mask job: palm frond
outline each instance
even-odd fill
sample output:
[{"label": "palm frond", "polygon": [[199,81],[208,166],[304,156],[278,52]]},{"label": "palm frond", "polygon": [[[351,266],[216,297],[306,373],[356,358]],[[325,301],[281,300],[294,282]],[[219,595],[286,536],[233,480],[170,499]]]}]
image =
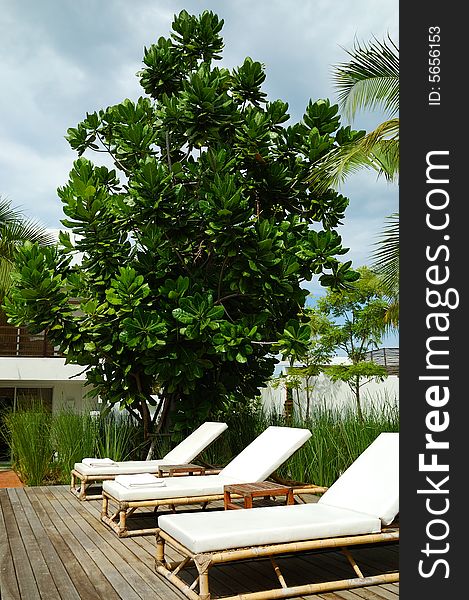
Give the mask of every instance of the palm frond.
[{"label": "palm frond", "polygon": [[12,207],[10,201],[0,197],[0,256],[8,260],[12,260],[12,253],[15,246],[25,241],[37,242],[41,245],[50,245],[56,243],[54,236],[46,231],[46,229],[35,220],[24,217],[19,209]]},{"label": "palm frond", "polygon": [[0,257],[0,307],[12,283],[12,275],[14,268],[13,263]]},{"label": "palm frond", "polygon": [[399,298],[395,298],[389,302],[384,317],[385,322],[387,331],[395,331],[399,329]]},{"label": "palm frond", "polygon": [[345,50],[352,59],[346,63],[340,63],[333,68],[333,77],[340,105],[345,115],[353,120],[357,110],[382,108],[391,116],[397,115],[399,108],[399,50],[389,36],[388,40],[380,41],[376,39],[367,44],[356,41],[352,50]]},{"label": "palm frond", "polygon": [[6,224],[17,221],[22,217],[21,213],[18,209],[12,208],[10,201],[0,196],[0,224]]},{"label": "palm frond", "polygon": [[325,155],[319,164],[315,165],[314,170],[309,180],[315,190],[323,193],[327,188],[338,186],[352,173],[365,168],[372,168],[377,171],[379,176],[383,176],[389,181],[396,181],[399,173],[399,119],[394,119],[380,124],[377,128],[356,141],[335,148]]},{"label": "palm frond", "polygon": [[399,235],[399,213],[394,213],[387,218],[388,225],[384,227],[379,240],[374,244],[377,248],[373,253],[373,259],[372,270],[377,273],[382,281],[386,294],[391,297],[396,297],[399,290],[399,277],[400,273],[399,266],[400,258]]}]

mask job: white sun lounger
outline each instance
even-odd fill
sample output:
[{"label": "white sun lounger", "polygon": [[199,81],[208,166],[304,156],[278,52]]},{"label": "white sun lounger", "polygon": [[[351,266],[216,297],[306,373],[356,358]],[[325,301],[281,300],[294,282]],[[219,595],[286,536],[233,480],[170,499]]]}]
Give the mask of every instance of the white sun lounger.
[{"label": "white sun lounger", "polygon": [[[115,531],[121,538],[133,535],[147,535],[157,532],[156,522],[154,527],[129,531],[127,527],[126,519],[129,514],[142,507],[158,507],[164,505],[174,507],[178,505],[201,504],[205,506],[208,502],[223,499],[224,486],[229,484],[264,481],[269,476],[312,436],[308,429],[270,426],[262,433],[225,467],[217,475],[203,476],[187,476],[166,478],[163,485],[139,489],[124,486],[114,481],[104,481],[103,486],[103,506],[101,520]],[[110,503],[117,507],[114,513],[110,513]],[[317,487],[318,492],[325,489]]]},{"label": "white sun lounger", "polygon": [[[235,561],[259,558],[270,558],[277,574],[281,587],[262,591],[224,597],[224,600],[283,598],[323,593],[343,589],[395,582],[399,580],[398,571],[380,573],[369,576],[364,576],[348,549],[356,545],[398,542],[399,528],[392,525],[399,511],[399,458],[397,433],[382,433],[375,440],[321,497],[317,503],[193,514],[189,513],[164,515],[159,518],[157,537],[156,570],[178,587],[191,600],[207,600],[211,598],[209,586],[209,567]],[[323,549],[343,550],[355,572],[355,578],[288,586],[273,557]],[[166,557],[166,542],[183,558],[175,562]],[[192,587],[188,583],[186,566],[197,569]]]},{"label": "white sun lounger", "polygon": [[[169,465],[181,465],[190,463],[228,428],[227,424],[219,422],[205,422],[174,448],[160,459],[150,460],[114,462],[109,459],[89,459],[84,462],[95,464],[76,463],[71,473],[71,480],[70,491],[81,500],[91,500],[101,498],[101,494],[87,494],[88,487],[107,480],[114,480],[117,475],[124,475],[150,473],[156,474],[160,466]],[[76,484],[79,479],[80,485]]]}]

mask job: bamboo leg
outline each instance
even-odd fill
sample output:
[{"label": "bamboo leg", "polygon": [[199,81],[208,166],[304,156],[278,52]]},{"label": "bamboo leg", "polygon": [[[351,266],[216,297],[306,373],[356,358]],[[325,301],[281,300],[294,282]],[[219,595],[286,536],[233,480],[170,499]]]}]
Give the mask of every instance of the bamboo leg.
[{"label": "bamboo leg", "polygon": [[195,557],[194,560],[199,576],[199,596],[200,600],[210,600],[211,596],[209,589],[209,579],[208,574],[211,563],[211,559],[210,555],[204,555],[202,554]]},{"label": "bamboo leg", "polygon": [[127,514],[127,510],[124,509],[119,511],[119,533],[124,533],[127,531],[126,522]]},{"label": "bamboo leg", "polygon": [[164,564],[165,542],[163,538],[161,538],[158,534],[156,541],[156,545],[155,560],[156,566],[162,565]]},{"label": "bamboo leg", "polygon": [[286,588],[288,587],[283,576],[279,567],[273,557],[269,557],[277,577],[280,583],[282,588]]},{"label": "bamboo leg", "polygon": [[86,497],[86,488],[85,481],[83,478],[81,481],[79,498],[80,500],[84,500]]},{"label": "bamboo leg", "polygon": [[341,550],[348,560],[357,576],[361,578],[363,578],[364,577],[362,573],[355,560],[348,549],[344,547]]},{"label": "bamboo leg", "polygon": [[208,577],[208,571],[199,574],[199,594],[200,600],[210,600],[209,584]]},{"label": "bamboo leg", "polygon": [[109,501],[107,497],[103,495],[102,502],[102,506],[101,517],[107,517],[108,515],[108,513]]}]

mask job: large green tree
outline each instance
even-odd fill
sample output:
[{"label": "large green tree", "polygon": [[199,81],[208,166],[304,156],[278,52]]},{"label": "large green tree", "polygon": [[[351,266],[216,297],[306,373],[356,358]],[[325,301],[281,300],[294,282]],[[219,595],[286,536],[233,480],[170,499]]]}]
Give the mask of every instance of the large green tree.
[{"label": "large green tree", "polygon": [[[289,125],[288,104],[280,100],[268,101],[261,87],[266,77],[262,65],[248,57],[240,67],[231,70],[214,66],[223,49],[222,20],[208,10],[195,17],[183,11],[172,21],[172,34],[146,49],[139,77],[146,96],[88,114],[78,126],[68,130],[67,139],[78,154],[67,184],[58,190],[66,217],[61,223],[75,235],[61,234],[61,247],[45,249],[32,245],[19,251],[20,272],[7,305],[11,323],[28,325],[33,332],[44,329],[66,355],[68,361],[86,366],[88,381],[106,403],[123,405],[143,423],[147,434],[152,428],[148,406],[155,388],[160,390],[159,426],[191,427],[227,401],[253,398],[274,370],[272,346],[290,320],[297,320],[308,293],[303,284],[316,275],[324,286],[345,289],[359,275],[339,259],[346,251],[335,228],[343,219],[348,200],[330,188],[314,193],[306,180],[314,164],[332,148],[351,141],[359,134],[341,125],[337,107],[324,100],[310,101],[300,122]],[[87,157],[94,151],[110,154],[117,170],[93,164]]]}]

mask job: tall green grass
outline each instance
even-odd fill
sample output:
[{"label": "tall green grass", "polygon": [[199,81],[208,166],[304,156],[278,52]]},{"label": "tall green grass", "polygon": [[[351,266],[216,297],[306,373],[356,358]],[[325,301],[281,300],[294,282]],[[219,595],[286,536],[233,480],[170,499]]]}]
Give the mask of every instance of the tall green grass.
[{"label": "tall green grass", "polygon": [[3,420],[6,440],[10,447],[12,456],[12,465],[26,484],[32,486],[50,483],[68,483],[74,463],[79,462],[85,457],[111,458],[118,461],[136,457],[139,449],[139,429],[129,416],[112,413],[94,416],[63,411],[54,414],[48,413],[35,406],[32,410],[5,413]]},{"label": "tall green grass", "polygon": [[371,443],[381,432],[399,432],[399,415],[397,405],[388,404],[383,406],[370,405],[363,409],[363,420],[358,419],[354,407],[331,408],[323,404],[313,406],[310,418],[307,422],[292,421],[291,426],[308,427],[312,433],[311,439],[278,469],[278,475],[287,479],[326,486],[330,486]]},{"label": "tall green grass", "polygon": [[139,441],[139,428],[130,416],[124,413],[110,413],[98,422],[98,430],[96,438],[96,454],[100,457],[109,457],[116,461],[123,461],[135,458],[138,451],[141,445]]},{"label": "tall green grass", "polygon": [[54,461],[52,468],[54,481],[65,483],[70,479],[70,473],[75,462],[79,462],[85,457],[90,457],[94,456],[95,452],[98,424],[94,418],[88,414],[79,414],[68,411],[64,411],[51,416],[51,434],[52,444],[55,450]]},{"label": "tall green grass", "polygon": [[268,416],[259,400],[255,400],[244,404],[231,404],[228,409],[215,415],[213,419],[224,422],[228,425],[228,429],[218,438],[203,452],[198,459],[207,464],[219,467],[226,465],[230,460],[238,454],[266,428],[270,424]]},{"label": "tall green grass", "polygon": [[[363,409],[363,420],[358,420],[354,406],[330,407],[324,401],[313,404],[308,421],[294,414],[288,417],[274,412],[267,412],[259,401],[233,405],[212,418],[228,423],[228,429],[195,460],[221,468],[237,455],[269,425],[301,427],[310,429],[312,436],[298,451],[277,470],[276,475],[283,479],[329,487],[382,431],[399,431],[399,414],[397,401],[383,401],[382,397],[378,403],[368,402]],[[40,485],[46,483],[68,483],[73,465],[86,457],[108,457],[118,461],[141,458],[142,443],[139,429],[128,415],[112,413],[95,416],[62,412],[53,415],[35,408],[27,412],[6,413],[3,418],[7,441],[11,449],[14,467],[27,485]],[[153,455],[157,458],[165,455],[171,446],[169,437],[160,436]]]},{"label": "tall green grass", "polygon": [[392,400],[385,401],[381,398],[379,402],[374,403],[370,401],[363,409],[363,420],[358,419],[354,406],[331,407],[324,401],[314,404],[311,408],[309,420],[301,419],[295,412],[289,417],[274,411],[266,412],[260,404],[252,403],[230,411],[224,415],[220,415],[220,420],[224,419],[228,425],[228,430],[203,453],[201,459],[213,465],[224,466],[269,425],[309,428],[312,433],[311,438],[289,459],[277,470],[276,475],[285,480],[307,483],[315,483],[322,486],[330,486],[339,476],[365,449],[381,432],[389,431],[394,432],[399,431],[399,414],[397,402]]},{"label": "tall green grass", "polygon": [[6,430],[6,440],[10,447],[12,458],[12,465],[26,485],[32,486],[39,485],[45,481],[50,473],[50,467],[53,456],[53,449],[50,432],[50,415],[36,406],[30,411],[26,412],[6,413],[3,418]]}]

